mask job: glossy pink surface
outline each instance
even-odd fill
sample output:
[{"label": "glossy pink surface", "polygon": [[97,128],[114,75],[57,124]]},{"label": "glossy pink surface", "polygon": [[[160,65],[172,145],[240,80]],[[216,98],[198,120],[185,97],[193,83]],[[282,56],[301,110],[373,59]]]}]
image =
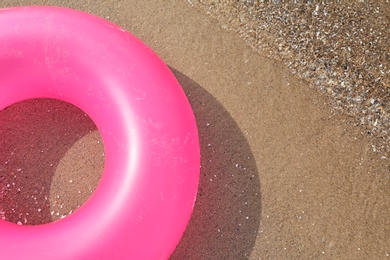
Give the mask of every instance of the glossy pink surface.
[{"label": "glossy pink surface", "polygon": [[91,197],[80,209],[60,221],[38,226],[21,226],[0,220],[0,259],[167,259],[174,250],[182,235],[191,215],[198,187],[200,158],[197,128],[193,113],[185,95],[176,79],[166,65],[145,45],[136,38],[116,25],[95,16],[78,11],[55,7],[20,7],[0,10],[0,109],[19,101],[34,98],[54,98],[69,102],[84,110],[95,122],[104,140],[106,156],[105,170],[99,186]]}]

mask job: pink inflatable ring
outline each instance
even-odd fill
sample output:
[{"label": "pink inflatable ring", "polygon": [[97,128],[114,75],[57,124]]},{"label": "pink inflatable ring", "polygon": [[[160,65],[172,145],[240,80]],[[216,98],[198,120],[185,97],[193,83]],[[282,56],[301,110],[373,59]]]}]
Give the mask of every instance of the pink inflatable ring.
[{"label": "pink inflatable ring", "polygon": [[199,145],[196,124],[193,113],[184,93],[168,67],[146,46],[132,35],[110,22],[83,12],[55,7],[20,7],[0,10],[0,109],[19,101],[35,98],[52,98],[66,101],[82,109],[94,120],[104,140],[106,156],[105,168],[99,185],[89,200],[73,214],[57,222],[34,226],[21,226],[0,220],[0,259],[167,259],[175,249],[185,229],[193,209],[199,178]]}]

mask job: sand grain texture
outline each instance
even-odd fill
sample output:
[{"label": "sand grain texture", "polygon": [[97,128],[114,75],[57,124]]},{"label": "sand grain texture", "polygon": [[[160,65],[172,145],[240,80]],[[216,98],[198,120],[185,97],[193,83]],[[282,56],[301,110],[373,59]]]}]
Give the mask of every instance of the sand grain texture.
[{"label": "sand grain texture", "polygon": [[[171,259],[384,259],[390,255],[389,180],[388,162],[373,153],[370,141],[352,119],[342,114],[335,114],[329,101],[305,81],[297,78],[280,62],[267,58],[256,52],[235,33],[222,29],[221,24],[203,12],[193,8],[184,1],[105,1],[100,3],[88,1],[6,1],[1,2],[0,7],[24,4],[54,4],[80,9],[111,20],[137,36],[152,48],[170,67],[186,92],[197,119],[200,137],[202,159],[201,178],[198,197],[190,223],[181,241]],[[79,149],[79,156],[89,156],[94,148]],[[65,160],[62,172],[72,168],[73,161]],[[80,199],[73,195],[68,196],[69,203],[77,204]],[[67,194],[75,194],[71,184]],[[95,165],[101,164],[101,158],[95,158]],[[53,189],[61,190],[60,181]],[[46,145],[56,146],[55,142]]]}]

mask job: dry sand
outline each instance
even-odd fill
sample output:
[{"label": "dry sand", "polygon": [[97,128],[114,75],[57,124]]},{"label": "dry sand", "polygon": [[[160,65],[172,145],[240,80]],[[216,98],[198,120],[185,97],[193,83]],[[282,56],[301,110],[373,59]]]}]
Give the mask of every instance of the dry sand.
[{"label": "dry sand", "polygon": [[[0,7],[19,5],[46,4],[66,6],[90,12],[117,23],[144,41],[168,64],[182,85],[191,103],[198,122],[202,157],[201,179],[198,197],[189,226],[171,259],[306,259],[310,258],[337,259],[386,259],[390,253],[389,185],[390,177],[387,160],[383,160],[373,152],[369,138],[361,133],[361,128],[354,123],[354,119],[334,111],[332,104],[319,92],[310,87],[309,83],[292,74],[281,62],[267,58],[256,52],[235,33],[223,29],[220,23],[183,1],[63,1],[19,1],[5,0]],[[0,132],[0,175],[4,218],[14,222],[39,224],[57,219],[80,205],[95,187],[100,176],[104,158],[101,140],[93,124],[81,111],[61,102],[40,100],[21,103],[0,112],[1,125]],[[15,189],[20,189],[24,196],[33,196],[39,201],[35,204],[18,195]],[[42,151],[50,156],[41,156]]]}]

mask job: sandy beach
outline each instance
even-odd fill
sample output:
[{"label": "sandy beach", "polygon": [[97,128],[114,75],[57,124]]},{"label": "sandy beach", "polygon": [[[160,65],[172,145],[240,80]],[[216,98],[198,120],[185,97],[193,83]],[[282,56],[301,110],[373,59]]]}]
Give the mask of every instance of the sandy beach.
[{"label": "sandy beach", "polygon": [[[0,8],[21,5],[56,5],[83,10],[114,22],[144,41],[166,62],[182,86],[192,106],[197,121],[201,147],[201,175],[198,195],[193,215],[181,241],[170,259],[390,259],[390,188],[390,169],[386,149],[374,151],[385,138],[377,131],[378,136],[367,135],[368,125],[357,124],[361,115],[336,106],[335,99],[315,86],[311,78],[305,78],[286,64],[287,56],[272,56],[267,48],[257,48],[237,28],[242,25],[229,22],[228,16],[235,17],[240,13],[237,8],[213,9],[196,1],[114,1],[56,1],[23,1],[5,0],[0,3]],[[0,111],[0,217],[8,221],[25,225],[36,225],[61,219],[82,205],[97,186],[104,168],[104,147],[97,128],[85,113],[67,103],[51,100],[31,100],[16,104]]]}]

